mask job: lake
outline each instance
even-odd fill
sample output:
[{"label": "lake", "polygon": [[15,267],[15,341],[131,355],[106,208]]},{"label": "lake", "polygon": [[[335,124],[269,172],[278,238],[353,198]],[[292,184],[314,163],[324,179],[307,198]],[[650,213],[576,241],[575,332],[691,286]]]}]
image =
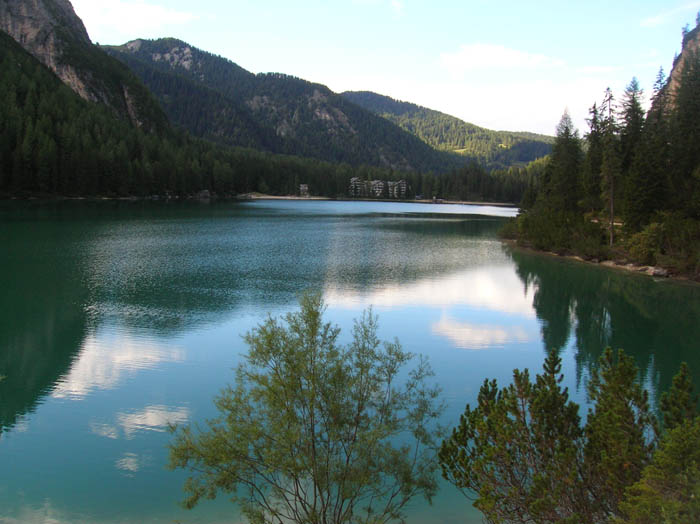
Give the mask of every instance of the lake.
[{"label": "lake", "polygon": [[[700,286],[649,278],[509,248],[497,239],[497,231],[513,208],[369,202],[258,201],[237,203],[93,202],[0,202],[0,374],[6,377],[0,384],[0,521],[10,523],[239,522],[237,511],[224,496],[188,512],[178,507],[185,473],[166,471],[168,423],[199,423],[215,414],[211,399],[234,377],[232,372],[246,348],[241,337],[268,316],[294,311],[300,291],[320,290],[328,306],[327,318],[343,328],[342,341],[349,341],[352,322],[370,305],[378,315],[382,339],[398,337],[407,351],[428,355],[447,404],[444,422],[453,426],[486,377],[508,383],[515,367],[540,371],[547,347],[561,352],[566,383],[574,400],[586,406],[585,383],[591,368],[606,346],[621,347],[634,355],[654,400],[667,388],[681,361],[687,361],[700,385]],[[431,507],[419,499],[410,506],[408,522],[482,522],[468,501],[446,483]]]}]

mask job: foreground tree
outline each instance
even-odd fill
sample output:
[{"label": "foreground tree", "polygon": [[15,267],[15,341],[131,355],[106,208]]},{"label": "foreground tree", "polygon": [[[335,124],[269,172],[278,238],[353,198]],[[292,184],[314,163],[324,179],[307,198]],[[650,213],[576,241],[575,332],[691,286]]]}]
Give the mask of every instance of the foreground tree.
[{"label": "foreground tree", "polygon": [[593,405],[589,412],[585,428],[586,440],[584,451],[584,481],[595,505],[608,519],[616,516],[626,488],[640,479],[643,470],[649,463],[656,444],[657,422],[649,406],[647,392],[638,381],[639,371],[633,359],[622,351],[613,352],[609,347],[601,357],[597,368],[592,371],[588,387],[589,398]]},{"label": "foreground tree", "polygon": [[537,376],[534,385],[530,380],[528,371],[515,371],[512,385],[499,390],[495,380],[485,382],[480,391],[477,406],[473,409],[468,405],[451,437],[443,442],[439,455],[443,476],[469,496],[476,495],[474,505],[482,512],[489,523],[512,522],[525,523],[592,522],[586,515],[586,497],[580,478],[580,462],[583,434],[576,404],[568,400],[568,391],[561,388],[561,359],[553,351],[545,361],[543,374]]},{"label": "foreground tree", "polygon": [[698,398],[693,392],[694,387],[690,375],[689,367],[683,362],[678,373],[673,379],[671,389],[662,395],[660,403],[666,433],[654,455],[651,464],[644,469],[641,479],[626,490],[624,500],[619,504],[623,516],[616,523],[653,524],[659,523],[682,524],[690,522],[700,522],[700,417],[698,417]]},{"label": "foreground tree", "polygon": [[419,359],[416,367],[406,374],[404,368],[414,356],[402,350],[398,341],[382,344],[377,337],[377,319],[369,310],[355,325],[351,344],[343,348],[338,343],[339,329],[323,322],[324,303],[317,294],[301,298],[301,311],[286,315],[283,320],[271,318],[244,337],[250,349],[236,372],[235,382],[215,400],[221,416],[208,422],[208,429],[174,428],[175,439],[170,448],[170,468],[188,468],[194,475],[187,480],[185,507],[192,508],[203,498],[213,498],[220,492],[229,492],[252,523],[382,523],[401,518],[404,506],[417,495],[431,499],[437,489],[435,452],[438,435],[436,423],[442,409],[438,402],[438,389],[425,384],[432,373],[425,359]]},{"label": "foreground tree", "polygon": [[677,375],[673,377],[671,389],[662,395],[660,401],[660,405],[663,416],[663,422],[665,430],[670,431],[681,425],[687,421],[693,421],[698,414],[698,397],[693,390],[694,388],[687,363],[683,362]]},{"label": "foreground tree", "polygon": [[621,506],[624,517],[615,521],[616,523],[643,524],[683,524],[700,521],[700,416],[693,420],[686,420],[667,434],[654,455],[653,462],[644,470],[642,478],[627,490],[626,497]]},{"label": "foreground tree", "polygon": [[480,392],[477,406],[473,409],[468,405],[451,437],[443,442],[439,456],[443,476],[470,497],[475,497],[474,506],[481,510],[489,523],[589,523],[608,522],[620,515],[620,506],[625,490],[641,478],[643,469],[649,464],[655,441],[655,421],[649,409],[646,393],[637,382],[638,371],[632,360],[621,351],[616,353],[608,349],[600,360],[599,368],[593,372],[589,386],[589,395],[594,405],[583,428],[580,424],[579,406],[568,400],[567,390],[561,388],[560,360],[553,351],[545,361],[543,371],[532,384],[528,372],[515,370],[513,384],[499,390],[495,381],[485,382]]}]

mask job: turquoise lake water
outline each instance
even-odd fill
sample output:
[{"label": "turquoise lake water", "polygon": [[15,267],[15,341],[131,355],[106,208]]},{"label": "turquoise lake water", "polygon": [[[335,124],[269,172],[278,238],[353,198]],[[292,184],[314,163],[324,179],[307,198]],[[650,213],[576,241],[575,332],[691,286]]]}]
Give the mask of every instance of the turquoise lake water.
[{"label": "turquoise lake water", "polygon": [[[178,507],[185,473],[166,471],[168,423],[198,423],[215,414],[211,399],[234,377],[232,372],[246,346],[240,337],[267,317],[294,310],[300,291],[320,290],[328,306],[327,318],[340,326],[347,342],[352,321],[371,305],[378,314],[382,339],[398,337],[407,351],[428,355],[447,404],[443,422],[454,425],[467,402],[473,402],[486,376],[507,384],[515,367],[539,370],[548,347],[561,351],[566,383],[574,400],[586,405],[585,383],[590,369],[606,346],[621,347],[634,355],[653,398],[668,387],[681,361],[688,361],[700,384],[700,286],[660,280],[513,250],[495,236],[505,217],[516,214],[512,208],[360,202],[260,201],[213,204],[121,202],[0,203],[0,374],[6,377],[0,384],[0,522],[59,523],[208,523],[239,522],[238,512],[224,496],[188,512]],[[409,522],[481,522],[480,516],[456,490],[445,484],[431,507],[419,499],[409,509]]]}]

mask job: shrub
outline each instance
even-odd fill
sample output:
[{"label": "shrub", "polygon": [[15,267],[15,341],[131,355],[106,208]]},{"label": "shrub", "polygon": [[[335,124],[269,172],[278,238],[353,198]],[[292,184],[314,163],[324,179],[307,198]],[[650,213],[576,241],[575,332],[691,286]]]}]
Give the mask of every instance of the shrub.
[{"label": "shrub", "polygon": [[657,263],[657,256],[661,253],[664,236],[664,225],[654,222],[645,227],[642,231],[631,236],[627,243],[627,248],[632,259],[636,262],[642,264],[653,265]]}]

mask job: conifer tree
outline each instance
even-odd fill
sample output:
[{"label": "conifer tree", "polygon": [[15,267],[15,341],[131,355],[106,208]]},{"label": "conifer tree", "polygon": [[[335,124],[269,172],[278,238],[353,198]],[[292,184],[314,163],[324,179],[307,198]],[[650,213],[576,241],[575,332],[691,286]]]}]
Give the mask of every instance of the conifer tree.
[{"label": "conifer tree", "polygon": [[643,92],[636,77],[635,76],[627,87],[623,96],[621,104],[620,121],[621,162],[622,173],[627,173],[631,166],[642,138],[645,116],[645,112],[642,106]]},{"label": "conifer tree", "polygon": [[647,115],[640,143],[627,175],[626,194],[624,210],[624,217],[625,227],[628,232],[635,232],[640,230],[650,222],[654,214],[662,208],[667,197],[666,173],[670,170],[669,149],[668,118],[668,98],[665,94],[666,78],[663,68],[659,69],[654,86],[652,97],[652,106]]},{"label": "conifer tree", "polygon": [[638,369],[630,356],[607,349],[592,374],[589,386],[589,397],[592,404],[585,426],[581,427],[577,404],[569,401],[567,390],[561,387],[560,360],[554,351],[548,355],[542,372],[532,384],[528,371],[514,371],[512,385],[499,389],[495,380],[486,380],[481,388],[476,407],[467,406],[451,436],[443,442],[439,455],[443,476],[470,497],[489,523],[591,523],[608,522],[621,515],[620,506],[627,488],[639,480],[645,467],[649,464],[656,441],[656,420],[649,407],[647,394],[638,381]]},{"label": "conifer tree", "polygon": [[617,524],[683,524],[700,522],[700,416],[692,420],[687,420],[666,435],[654,455],[653,461],[644,471],[641,479],[627,490],[625,499],[620,505],[622,517],[613,521]]},{"label": "conifer tree", "polygon": [[614,97],[609,87],[606,91],[601,109],[603,114],[603,151],[601,169],[601,180],[603,195],[607,204],[609,220],[609,245],[613,247],[614,239],[615,205],[619,188],[622,168],[619,147],[619,129],[614,110]]},{"label": "conifer tree", "polygon": [[586,135],[586,139],[588,147],[584,165],[582,182],[584,197],[584,208],[589,211],[599,210],[601,206],[601,174],[602,168],[604,143],[603,138],[603,119],[596,102],[589,111],[590,118],[587,120],[590,130]]},{"label": "conifer tree", "polygon": [[548,179],[548,204],[556,209],[568,211],[574,211],[578,209],[581,196],[579,174],[582,162],[582,150],[578,132],[575,128],[567,109],[563,115],[557,127],[557,134],[550,161],[550,171]]},{"label": "conifer tree", "polygon": [[608,518],[616,516],[626,488],[639,480],[643,469],[650,461],[656,438],[656,421],[650,409],[647,393],[638,382],[638,370],[632,358],[621,351],[614,352],[609,347],[600,359],[598,368],[593,371],[588,387],[589,399],[594,404],[588,415],[585,429],[586,441],[584,452],[586,485],[592,494],[592,498]]},{"label": "conifer tree", "polygon": [[473,409],[468,405],[451,437],[443,442],[439,455],[443,476],[467,495],[473,491],[476,495],[475,506],[483,512],[488,522],[539,522],[544,523],[567,522],[591,522],[586,517],[586,497],[578,476],[581,439],[583,435],[577,405],[569,400],[567,390],[561,387],[561,359],[551,351],[544,364],[543,371],[532,384],[528,371],[514,370],[513,384],[500,390],[494,380],[484,382],[479,394],[477,406]]},{"label": "conifer tree", "polygon": [[693,393],[694,388],[687,363],[683,362],[680,367],[678,374],[674,376],[670,390],[662,395],[660,405],[663,416],[664,429],[670,431],[679,426],[685,421],[692,420],[698,415],[698,396]]},{"label": "conifer tree", "polygon": [[694,177],[694,173],[700,164],[700,53],[696,51],[688,51],[678,86],[673,96],[673,108],[671,128],[671,154],[673,161],[669,171],[670,179],[670,191],[676,208],[695,217],[700,219],[700,209],[694,206],[693,197],[695,192],[700,190],[700,174]]}]

